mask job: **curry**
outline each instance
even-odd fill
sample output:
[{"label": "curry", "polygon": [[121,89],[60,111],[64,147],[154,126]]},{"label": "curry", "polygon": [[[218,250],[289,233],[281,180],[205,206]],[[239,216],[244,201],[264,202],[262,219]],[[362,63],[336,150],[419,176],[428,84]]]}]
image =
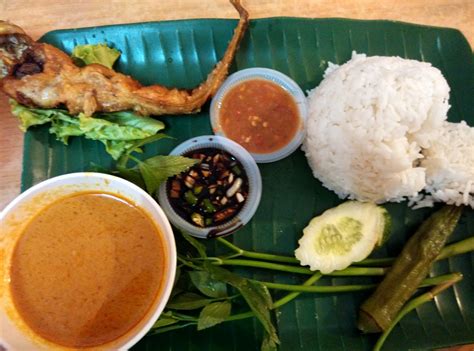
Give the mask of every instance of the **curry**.
[{"label": "curry", "polygon": [[11,266],[11,292],[15,306],[25,323],[38,335],[58,345],[78,348],[99,346],[115,340],[126,334],[144,318],[158,296],[165,277],[166,263],[164,243],[160,231],[145,212],[127,200],[108,193],[85,192],[71,195],[58,200],[41,211],[27,224],[14,249]]}]

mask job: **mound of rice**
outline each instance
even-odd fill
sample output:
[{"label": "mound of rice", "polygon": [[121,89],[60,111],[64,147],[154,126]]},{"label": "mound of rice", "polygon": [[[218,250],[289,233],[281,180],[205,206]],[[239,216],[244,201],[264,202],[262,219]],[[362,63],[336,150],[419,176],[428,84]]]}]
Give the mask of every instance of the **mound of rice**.
[{"label": "mound of rice", "polygon": [[425,191],[431,195],[415,199],[418,203],[417,207],[430,206],[435,201],[458,205],[468,205],[474,208],[474,128],[470,127],[464,122],[458,123],[453,123],[445,122],[440,134],[437,138],[431,141],[431,145],[429,149],[423,150],[424,159],[422,159],[420,165],[426,168],[426,186]]},{"label": "mound of rice", "polygon": [[[427,63],[395,57],[366,56],[354,53],[351,60],[340,66],[330,64],[320,85],[308,94],[309,113],[306,138],[302,146],[314,174],[327,188],[336,192],[340,197],[373,202],[400,201],[406,198],[419,198],[419,192],[426,187],[432,192],[434,200],[459,203],[446,194],[446,187],[455,191],[461,198],[466,199],[466,179],[456,180],[464,162],[460,155],[467,150],[447,151],[452,138],[459,138],[458,134],[465,134],[464,127],[450,127],[445,131],[448,108],[449,86],[440,71]],[[459,147],[469,146],[472,159],[472,136],[465,135],[459,142]],[[472,164],[466,166],[466,177],[473,179]],[[425,153],[427,159],[422,161],[422,150],[430,150]],[[426,205],[433,199],[424,198]]]}]

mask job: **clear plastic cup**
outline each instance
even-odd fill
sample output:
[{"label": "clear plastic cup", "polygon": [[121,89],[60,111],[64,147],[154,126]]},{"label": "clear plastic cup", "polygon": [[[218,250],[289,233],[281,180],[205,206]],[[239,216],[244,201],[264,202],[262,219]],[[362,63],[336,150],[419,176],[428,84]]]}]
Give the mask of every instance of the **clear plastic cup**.
[{"label": "clear plastic cup", "polygon": [[164,182],[160,187],[158,195],[159,202],[171,223],[178,228],[194,236],[201,238],[211,238],[230,234],[242,227],[252,218],[260,202],[262,190],[262,182],[259,169],[255,161],[249,153],[240,145],[227,138],[218,136],[211,135],[192,138],[184,142],[171,151],[170,155],[182,155],[194,150],[206,148],[213,148],[220,149],[227,152],[236,158],[242,165],[248,178],[249,192],[248,196],[244,205],[236,215],[228,221],[216,226],[202,227],[192,224],[184,219],[174,210],[169,201],[167,190],[167,182]]},{"label": "clear plastic cup", "polygon": [[292,154],[302,143],[305,136],[307,113],[307,105],[306,98],[303,92],[296,82],[289,77],[278,71],[266,68],[249,68],[237,72],[229,76],[225,82],[221,86],[212,100],[210,110],[210,116],[212,128],[214,133],[219,136],[226,136],[219,122],[219,117],[223,99],[227,92],[236,85],[247,80],[260,79],[270,81],[278,85],[290,94],[297,106],[300,119],[300,127],[290,142],[280,149],[271,153],[250,153],[257,163],[268,163],[280,160]]}]

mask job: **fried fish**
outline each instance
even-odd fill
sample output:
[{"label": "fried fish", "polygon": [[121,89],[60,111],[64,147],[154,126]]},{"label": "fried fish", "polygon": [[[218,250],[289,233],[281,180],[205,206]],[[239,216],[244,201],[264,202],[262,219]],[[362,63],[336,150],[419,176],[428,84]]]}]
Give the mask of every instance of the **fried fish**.
[{"label": "fried fish", "polygon": [[6,94],[20,103],[31,107],[50,108],[65,106],[71,114],[84,113],[91,116],[94,112],[110,112],[126,110],[132,110],[142,115],[187,114],[198,112],[204,103],[213,96],[226,77],[230,66],[248,25],[248,13],[238,0],[230,0],[241,17],[222,60],[218,63],[202,84],[191,90],[169,88],[159,85],[143,86],[137,81],[130,77],[98,64],[91,64],[84,67],[77,67],[66,53],[48,44],[35,42],[19,27],[4,21],[0,21],[0,87]]}]

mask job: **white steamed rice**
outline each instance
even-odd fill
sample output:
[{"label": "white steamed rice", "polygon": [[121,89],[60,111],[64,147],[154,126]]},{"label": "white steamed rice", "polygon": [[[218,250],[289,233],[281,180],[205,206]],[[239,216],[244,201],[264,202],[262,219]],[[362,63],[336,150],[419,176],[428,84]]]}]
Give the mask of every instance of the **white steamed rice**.
[{"label": "white steamed rice", "polygon": [[[330,64],[320,85],[309,93],[308,99],[309,111],[306,136],[303,147],[315,177],[322,181],[324,186],[336,192],[340,197],[379,203],[387,201],[400,201],[407,198],[423,201],[424,205],[430,205],[432,200],[458,204],[472,201],[469,191],[473,189],[474,145],[473,130],[466,125],[455,127],[445,121],[449,107],[449,87],[441,72],[428,63],[394,57],[367,56],[354,53],[351,60],[341,66]],[[425,187],[433,195],[422,200],[419,194]],[[470,147],[470,163],[466,164],[463,157]],[[456,138],[459,142],[453,142],[452,138]],[[424,161],[422,151],[427,156]],[[453,152],[450,147],[458,148]]]},{"label": "white steamed rice", "polygon": [[449,204],[462,205],[468,205],[474,208],[474,128],[470,127],[464,122],[458,123],[453,123],[445,122],[440,134],[437,138],[433,140],[429,149],[423,150],[424,158],[421,162],[421,166],[426,168],[426,186],[425,191],[430,194],[418,200],[418,207],[427,206],[431,206],[433,201],[444,202]]}]

